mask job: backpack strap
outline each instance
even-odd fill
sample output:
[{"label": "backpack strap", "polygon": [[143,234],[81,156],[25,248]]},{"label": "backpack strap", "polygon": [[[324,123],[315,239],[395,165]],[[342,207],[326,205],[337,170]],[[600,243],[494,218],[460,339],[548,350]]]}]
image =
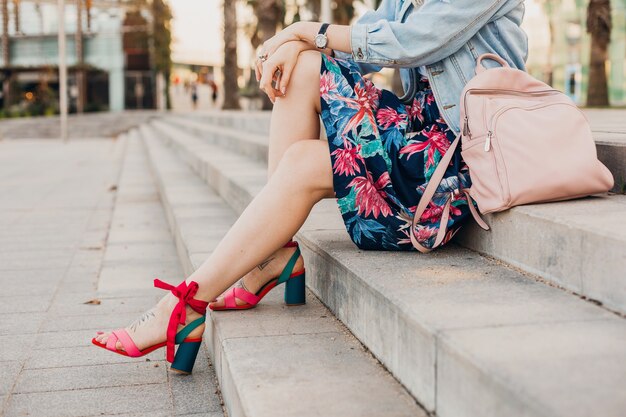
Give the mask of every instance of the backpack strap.
[{"label": "backpack strap", "polygon": [[[412,221],[410,236],[413,246],[419,251],[426,254],[441,245],[447,232],[450,208],[453,199],[459,192],[459,190],[450,193],[443,210],[439,230],[432,248],[428,248],[420,244],[417,239],[415,230],[424,212],[432,200],[437,188],[440,184],[446,171],[459,144],[461,137],[460,133],[452,143],[446,153],[441,159],[430,180],[419,202]],[[489,231],[489,227],[483,220],[474,206],[474,202],[470,195],[468,189],[463,190],[468,200],[468,205],[472,215],[480,227]]]}]

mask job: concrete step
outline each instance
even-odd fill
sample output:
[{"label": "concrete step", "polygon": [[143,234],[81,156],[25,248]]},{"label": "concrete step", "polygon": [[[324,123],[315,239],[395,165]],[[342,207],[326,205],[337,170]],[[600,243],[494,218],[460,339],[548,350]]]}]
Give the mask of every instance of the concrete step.
[{"label": "concrete step", "polygon": [[[596,142],[598,157],[610,170],[613,174],[615,181],[614,187],[611,191],[618,193],[626,193],[626,110],[583,109],[590,122]],[[194,113],[186,113],[178,114],[179,119],[194,121],[204,125],[228,127],[250,132],[266,137],[269,130],[271,112],[258,111],[254,112],[246,112],[228,111],[230,112]]]},{"label": "concrete step", "polygon": [[[212,313],[207,328],[208,344],[229,416],[302,416],[368,416],[427,417],[425,412],[406,391],[310,292],[305,306],[288,308],[283,304],[281,291],[273,291],[252,311]],[[185,272],[189,275],[205,259],[237,217],[230,207],[182,161],[176,157],[174,149],[163,144],[154,131],[145,125],[141,130],[161,196]]]},{"label": "concrete step", "polygon": [[234,151],[239,154],[248,156],[255,160],[267,163],[269,138],[267,132],[263,133],[258,133],[246,128],[246,122],[242,121],[242,127],[227,126],[226,122],[236,120],[234,116],[226,117],[201,118],[193,115],[180,115],[170,116],[165,119],[159,120],[165,120],[175,126],[191,133],[209,143]]},{"label": "concrete step", "polygon": [[271,112],[265,111],[215,111],[217,112],[195,113],[174,113],[178,116],[185,119],[198,121],[202,123],[208,123],[214,126],[218,126],[234,128],[243,131],[267,135],[270,125]]},{"label": "concrete step", "polygon": [[[485,232],[470,221],[456,239],[459,243],[469,248],[499,259],[576,293],[604,304],[608,308],[626,314],[626,282],[623,278],[626,267],[626,224],[623,220],[626,210],[626,195],[610,195],[557,203],[521,206],[504,213],[486,216],[487,221],[494,226],[492,231]],[[258,134],[242,134],[240,130],[219,126],[213,126],[206,122],[177,117],[165,119],[169,123],[185,130],[206,142],[224,147],[262,162],[267,161],[268,137]]]},{"label": "concrete step", "polygon": [[582,109],[589,121],[596,141],[598,157],[611,171],[614,175],[615,185],[612,191],[620,193],[626,193],[626,109]]},{"label": "concrete step", "polygon": [[604,195],[567,202],[522,206],[506,212],[483,216],[492,227],[491,231],[485,232],[471,221],[458,236],[457,241],[468,248],[497,258],[599,303],[612,310],[626,314],[626,223],[624,219],[626,212],[626,195]]},{"label": "concrete step", "polygon": [[[297,237],[305,249],[309,287],[395,376],[427,410],[441,417],[476,416],[617,416],[626,408],[626,321],[610,312],[461,247],[452,245],[428,255],[393,252],[361,252],[349,241],[334,201],[327,200],[317,205]],[[266,171],[263,163],[211,144],[168,123],[154,122],[154,126],[184,160],[239,213],[258,191]]]}]

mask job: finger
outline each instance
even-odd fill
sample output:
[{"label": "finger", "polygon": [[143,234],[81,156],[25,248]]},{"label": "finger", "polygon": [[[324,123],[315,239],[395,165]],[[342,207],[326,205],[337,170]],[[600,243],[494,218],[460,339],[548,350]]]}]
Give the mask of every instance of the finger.
[{"label": "finger", "polygon": [[263,65],[263,72],[261,84],[264,90],[273,101],[279,92],[275,86],[274,82],[276,78],[276,76],[280,71],[279,67],[271,63],[267,62]]},{"label": "finger", "polygon": [[274,77],[273,84],[274,89],[277,97],[281,97],[285,95],[284,94],[281,89],[282,75],[282,70],[277,70]]},{"label": "finger", "polygon": [[279,84],[279,89],[283,96],[286,95],[287,86],[288,86],[293,67],[284,67],[282,73]]},{"label": "finger", "polygon": [[280,90],[280,82],[282,74],[281,68],[277,68],[274,72],[271,83],[271,87],[273,91],[274,100],[275,99],[282,96],[283,95]]},{"label": "finger", "polygon": [[272,80],[273,76],[270,74],[273,74],[276,68],[267,62],[263,64],[263,72],[260,83],[260,87],[268,96],[272,102],[274,102],[275,96],[275,91],[272,85]]},{"label": "finger", "polygon": [[262,72],[260,64],[260,60],[257,60],[255,63],[255,73],[256,81],[259,82],[261,78]]},{"label": "finger", "polygon": [[263,71],[264,67],[264,66],[265,65],[261,66],[260,70],[261,76],[259,82],[259,88],[264,91],[266,90],[267,78],[268,71]]}]

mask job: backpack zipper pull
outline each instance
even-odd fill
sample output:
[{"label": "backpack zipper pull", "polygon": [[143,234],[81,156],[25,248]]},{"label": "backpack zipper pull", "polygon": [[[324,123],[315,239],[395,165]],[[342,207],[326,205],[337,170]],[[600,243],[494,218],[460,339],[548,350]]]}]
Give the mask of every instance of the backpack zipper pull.
[{"label": "backpack zipper pull", "polygon": [[468,117],[466,116],[465,115],[464,119],[463,136],[467,137],[471,137],[471,134],[469,128],[468,121]]},{"label": "backpack zipper pull", "polygon": [[491,143],[492,135],[493,135],[492,131],[489,131],[487,135],[487,138],[485,142],[484,150],[485,152],[489,152],[491,148]]}]

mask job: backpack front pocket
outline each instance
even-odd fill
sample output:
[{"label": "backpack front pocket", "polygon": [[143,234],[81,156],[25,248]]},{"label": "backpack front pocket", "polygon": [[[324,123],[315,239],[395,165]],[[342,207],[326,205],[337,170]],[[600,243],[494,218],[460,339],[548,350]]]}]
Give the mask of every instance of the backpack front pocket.
[{"label": "backpack front pocket", "polygon": [[507,204],[510,198],[508,188],[505,187],[502,178],[503,173],[495,153],[491,151],[486,152],[485,148],[489,142],[492,151],[493,139],[488,136],[484,136],[479,138],[475,138],[464,144],[461,154],[464,160],[468,165],[472,183],[470,194],[477,204],[482,213],[489,213],[498,210]]},{"label": "backpack front pocket", "polygon": [[[491,125],[491,150],[500,168],[502,187],[508,190],[508,206],[520,205],[552,198],[560,192],[567,196],[568,191],[564,179],[573,180],[576,176],[575,170],[579,163],[567,163],[568,148],[572,148],[572,140],[580,136],[580,131],[586,127],[586,119],[572,103],[562,102],[544,103],[530,107],[511,107],[502,109],[493,117]],[[555,163],[554,159],[555,155],[565,158],[565,163]],[[565,116],[560,120],[551,120],[557,112]]]}]

